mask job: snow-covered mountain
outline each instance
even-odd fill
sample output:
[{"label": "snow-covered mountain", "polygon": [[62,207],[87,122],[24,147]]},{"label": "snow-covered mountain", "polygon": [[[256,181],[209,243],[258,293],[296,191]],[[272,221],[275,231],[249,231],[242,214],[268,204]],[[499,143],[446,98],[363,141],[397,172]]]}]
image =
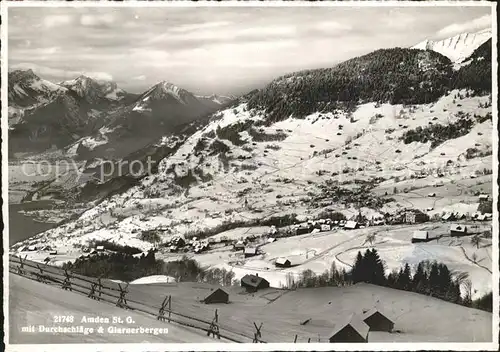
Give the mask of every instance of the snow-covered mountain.
[{"label": "snow-covered mountain", "polygon": [[8,94],[9,106],[20,108],[27,107],[38,103],[47,101],[61,93],[64,93],[67,89],[61,86],[40,78],[31,69],[27,70],[16,70],[8,73]]},{"label": "snow-covered mountain", "polygon": [[228,104],[229,103],[237,99],[233,96],[225,96],[214,94],[211,95],[207,96],[195,96],[199,99],[203,101],[214,103],[220,105]]},{"label": "snow-covered mountain", "polygon": [[127,93],[123,89],[119,88],[115,82],[107,81],[98,81],[87,76],[81,75],[75,79],[61,82],[59,85],[67,88],[77,93],[82,98],[92,105],[101,104],[105,102],[111,102],[118,101],[126,97]]},{"label": "snow-covered mountain", "polygon": [[461,63],[471,55],[475,50],[492,37],[492,29],[485,29],[474,33],[462,33],[452,37],[436,41],[431,40],[429,39],[425,40],[414,46],[411,48],[425,50],[432,50],[448,57],[453,63]]}]

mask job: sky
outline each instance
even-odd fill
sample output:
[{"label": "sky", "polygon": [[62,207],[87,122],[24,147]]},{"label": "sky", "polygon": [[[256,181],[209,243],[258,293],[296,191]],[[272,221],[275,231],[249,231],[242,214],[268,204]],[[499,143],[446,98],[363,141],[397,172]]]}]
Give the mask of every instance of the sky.
[{"label": "sky", "polygon": [[298,70],[333,66],[337,63],[381,48],[410,47],[426,39],[441,39],[465,32],[474,32],[492,26],[490,7],[233,7],[164,8],[138,7],[98,7],[76,8],[10,8],[8,12],[8,69],[31,69],[42,78],[57,82],[74,78],[82,74],[98,79],[116,81],[121,88],[136,94],[161,81],[167,81],[197,94],[243,94],[255,88],[259,88],[280,75]]}]

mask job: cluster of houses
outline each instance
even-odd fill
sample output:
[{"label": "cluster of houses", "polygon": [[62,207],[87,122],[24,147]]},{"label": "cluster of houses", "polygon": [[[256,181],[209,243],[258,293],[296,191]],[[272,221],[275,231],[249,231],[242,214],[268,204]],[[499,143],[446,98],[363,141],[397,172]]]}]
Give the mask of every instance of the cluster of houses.
[{"label": "cluster of houses", "polygon": [[334,330],[329,337],[329,342],[334,343],[359,343],[368,342],[369,331],[377,331],[392,332],[394,327],[394,322],[378,309],[374,307],[373,309],[364,311],[361,316],[352,315],[345,319],[335,326]]},{"label": "cluster of houses", "polygon": [[294,225],[288,230],[288,234],[295,235],[300,235],[309,233],[324,232],[330,231],[336,228],[355,229],[365,227],[356,221],[352,220],[339,220],[321,219],[318,220],[310,220],[306,222],[299,224]]},{"label": "cluster of houses", "polygon": [[55,255],[57,254],[57,250],[53,249],[52,247],[48,245],[39,247],[40,246],[33,245],[29,245],[27,246],[22,246],[17,249],[18,252],[29,252],[40,251],[49,252],[49,255]]},{"label": "cluster of houses", "polygon": [[[423,242],[427,242],[440,237],[439,235],[433,234],[426,230],[415,230],[413,234],[411,242],[414,243]],[[450,224],[449,235],[452,237],[457,237],[464,236],[468,235],[468,226],[463,224]]]}]

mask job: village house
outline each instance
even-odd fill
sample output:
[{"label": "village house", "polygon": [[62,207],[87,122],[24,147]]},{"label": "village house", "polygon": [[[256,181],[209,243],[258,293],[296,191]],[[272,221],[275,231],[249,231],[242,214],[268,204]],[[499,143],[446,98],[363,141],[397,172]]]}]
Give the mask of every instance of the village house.
[{"label": "village house", "polygon": [[320,229],[322,232],[329,231],[331,230],[331,226],[328,224],[322,224],[320,228]]},{"label": "village house", "polygon": [[332,343],[349,343],[368,342],[368,334],[370,329],[368,325],[360,319],[355,317],[351,317],[343,322],[336,325],[334,330],[331,334],[329,340]]},{"label": "village house", "polygon": [[453,236],[463,236],[467,234],[467,227],[464,225],[456,224],[452,224],[450,227],[450,235]]},{"label": "village house", "polygon": [[350,220],[345,223],[344,228],[349,229],[355,229],[359,227],[358,223],[355,221]]},{"label": "village house", "polygon": [[228,303],[229,301],[229,294],[220,288],[217,288],[217,289],[213,291],[207,296],[203,299],[204,304],[223,303]]},{"label": "village house", "polygon": [[256,255],[257,255],[257,247],[245,247],[244,250],[244,254],[245,258],[248,257],[252,257]]},{"label": "village house", "polygon": [[263,278],[258,276],[259,275],[246,274],[248,275],[243,276],[241,280],[241,286],[245,288],[247,292],[255,292],[260,289],[269,288],[270,285],[268,281]]},{"label": "village house", "polygon": [[429,241],[429,235],[428,231],[418,230],[416,231],[414,231],[411,242],[414,243],[425,242]]},{"label": "village house", "polygon": [[418,210],[410,210],[405,212],[405,222],[408,223],[412,224],[416,223],[420,223],[428,221],[429,219],[428,215]]},{"label": "village house", "polygon": [[394,327],[394,322],[390,319],[377,308],[372,308],[372,309],[364,312],[361,319],[369,326],[370,331],[382,331],[391,332]]},{"label": "village house", "polygon": [[242,250],[246,249],[245,248],[245,245],[243,241],[238,241],[233,245],[233,249],[237,251]]},{"label": "village house", "polygon": [[290,260],[283,257],[276,259],[275,266],[278,267],[291,267],[291,262]]},{"label": "village house", "polygon": [[454,220],[454,216],[453,213],[448,212],[444,214],[441,219],[444,221],[447,221]]}]

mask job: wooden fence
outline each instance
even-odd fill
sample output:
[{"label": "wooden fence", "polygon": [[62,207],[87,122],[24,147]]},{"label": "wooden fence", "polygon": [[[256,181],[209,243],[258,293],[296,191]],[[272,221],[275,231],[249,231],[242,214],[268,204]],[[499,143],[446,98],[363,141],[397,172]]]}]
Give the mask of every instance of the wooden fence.
[{"label": "wooden fence", "polygon": [[265,343],[261,338],[262,323],[259,327],[254,321],[255,332],[242,333],[230,328],[229,324],[224,324],[220,321],[217,309],[215,309],[214,316],[211,321],[186,314],[172,308],[173,303],[172,296],[168,295],[158,305],[127,298],[128,284],[117,283],[115,287],[111,287],[114,282],[101,278],[93,278],[73,273],[58,267],[41,264],[10,255],[9,260],[9,273],[19,275],[45,284],[60,285],[61,289],[85,295],[87,298],[112,304],[120,308],[140,312],[154,317],[158,320],[182,325],[204,331],[207,335],[219,339],[223,338],[232,342],[242,343],[246,342]]}]

